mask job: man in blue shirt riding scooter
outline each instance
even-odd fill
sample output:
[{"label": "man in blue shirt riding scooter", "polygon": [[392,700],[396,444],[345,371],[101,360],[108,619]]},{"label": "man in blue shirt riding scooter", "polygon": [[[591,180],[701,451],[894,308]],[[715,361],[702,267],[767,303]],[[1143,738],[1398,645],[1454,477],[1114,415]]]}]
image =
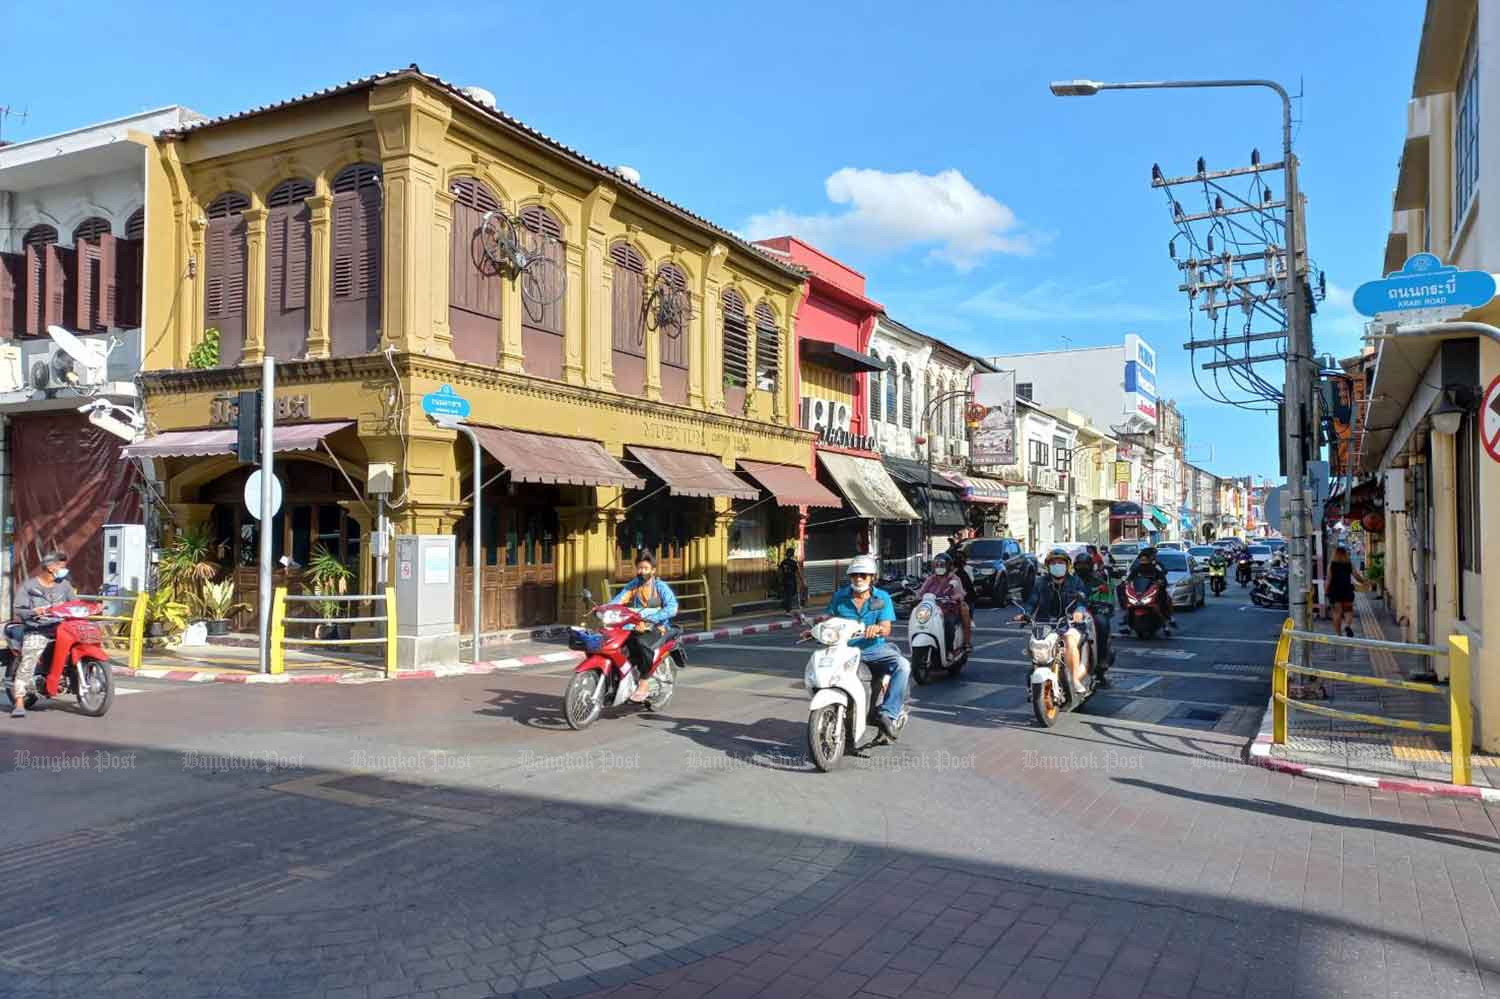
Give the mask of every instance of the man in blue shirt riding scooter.
[{"label": "man in blue shirt riding scooter", "polygon": [[890,687],[876,717],[878,728],[890,742],[895,742],[899,736],[895,723],[903,708],[910,676],[910,664],[895,647],[887,642],[895,617],[893,600],[887,592],[874,586],[878,571],[875,559],[867,554],[852,559],[848,569],[849,585],[840,588],[831,598],[826,612],[829,616],[857,621],[866,626],[863,638],[852,641],[851,646],[861,649],[861,660],[870,670],[878,691],[881,677],[890,675]]}]

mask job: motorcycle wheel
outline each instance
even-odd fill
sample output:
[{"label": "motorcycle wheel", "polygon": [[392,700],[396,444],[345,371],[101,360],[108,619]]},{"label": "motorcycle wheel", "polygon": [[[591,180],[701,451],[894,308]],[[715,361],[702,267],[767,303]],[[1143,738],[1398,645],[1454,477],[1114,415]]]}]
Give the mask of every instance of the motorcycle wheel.
[{"label": "motorcycle wheel", "polygon": [[565,694],[565,715],[568,726],[577,732],[585,729],[597,719],[602,711],[602,697],[596,695],[602,693],[599,689],[602,684],[603,675],[601,670],[590,670],[586,672],[575,673],[569,684]]},{"label": "motorcycle wheel", "polygon": [[101,717],[107,712],[112,704],[114,693],[111,671],[107,662],[86,658],[79,661],[76,667],[77,684],[76,689],[76,698],[80,712],[91,717]]},{"label": "motorcycle wheel", "polygon": [[654,712],[663,709],[671,698],[675,690],[675,661],[672,656],[667,656],[647,681],[653,688],[645,703],[647,710]]},{"label": "motorcycle wheel", "polygon": [[1059,712],[1050,684],[1043,682],[1031,684],[1031,703],[1035,716],[1040,724],[1045,727],[1050,728],[1055,725]]},{"label": "motorcycle wheel", "polygon": [[820,772],[829,772],[838,766],[846,749],[845,709],[843,705],[828,705],[811,713],[808,722],[808,746],[810,758]]},{"label": "motorcycle wheel", "polygon": [[933,655],[933,649],[927,645],[913,650],[912,661],[912,677],[917,685],[925,685],[930,681]]}]

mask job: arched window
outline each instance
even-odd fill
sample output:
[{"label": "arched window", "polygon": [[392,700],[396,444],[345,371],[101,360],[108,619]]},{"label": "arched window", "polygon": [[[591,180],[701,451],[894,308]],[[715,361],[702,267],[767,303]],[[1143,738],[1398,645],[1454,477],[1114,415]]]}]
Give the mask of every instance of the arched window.
[{"label": "arched window", "polygon": [[332,356],[358,355],[378,351],[381,320],[382,204],[381,172],[378,166],[362,163],[345,168],[333,180],[332,256],[331,349]]},{"label": "arched window", "polygon": [[[869,418],[871,425],[871,431],[873,434],[875,424],[879,422],[881,411],[881,388],[879,371],[870,371],[867,376],[867,390],[869,398]],[[872,360],[878,363],[880,359],[878,353],[872,348],[870,354]]]},{"label": "arched window", "polygon": [[885,418],[887,422],[893,425],[897,423],[898,407],[898,389],[897,366],[895,358],[887,358],[885,380],[886,397],[885,402]]},{"label": "arched window", "polygon": [[481,231],[486,214],[499,211],[498,199],[484,183],[470,176],[453,180],[450,190],[456,199],[453,209],[450,249],[450,284],[449,321],[454,353],[457,358],[487,365],[498,364],[503,279],[499,265],[485,256],[482,248]]},{"label": "arched window", "polygon": [[723,379],[726,410],[732,413],[743,412],[749,375],[749,333],[747,307],[744,298],[732,288],[727,288],[721,296],[723,316],[722,342],[723,354]]},{"label": "arched window", "polygon": [[615,390],[626,395],[638,396],[643,393],[645,382],[645,320],[644,311],[646,290],[644,257],[629,243],[622,240],[610,246],[612,293],[612,365]]},{"label": "arched window", "polygon": [[778,386],[780,375],[780,333],[774,314],[768,304],[761,302],[755,309],[756,327],[756,384],[758,389],[775,392]]},{"label": "arched window", "polygon": [[689,362],[688,339],[692,315],[691,301],[686,274],[672,263],[664,263],[659,270],[657,281],[663,292],[673,294],[682,307],[677,323],[664,326],[658,324],[657,335],[661,337],[662,393],[663,401],[685,405],[688,398],[688,372]]},{"label": "arched window", "polygon": [[310,216],[306,201],[314,192],[314,184],[302,178],[281,182],[267,198],[265,351],[278,358],[290,358],[305,354],[308,326],[308,295],[311,241]]},{"label": "arched window", "polygon": [[105,332],[115,323],[114,309],[116,273],[115,243],[109,220],[95,216],[81,221],[73,230],[74,260],[72,314],[65,316],[65,324],[80,332]]},{"label": "arched window", "polygon": [[[58,231],[50,225],[40,224],[31,227],[22,238],[24,282],[24,303],[19,308],[23,315],[23,333],[35,336],[45,335],[51,308],[51,297],[49,293],[49,277],[60,293],[65,274],[57,258]],[[61,303],[59,299],[52,322],[61,322]]]},{"label": "arched window", "polygon": [[[522,341],[525,370],[531,374],[554,379],[562,379],[565,304],[563,283],[566,270],[566,250],[561,222],[546,209],[538,205],[531,205],[521,210],[520,221],[535,250],[546,256],[556,266],[536,269],[540,279],[533,282],[521,279]],[[528,300],[527,288],[534,290],[533,300]]]},{"label": "arched window", "polygon": [[211,202],[205,212],[208,222],[205,234],[204,267],[204,326],[219,330],[219,366],[238,366],[242,355],[245,333],[245,304],[247,263],[246,230],[243,213],[250,205],[249,197],[235,192],[226,192]]},{"label": "arched window", "polygon": [[141,301],[143,293],[144,243],[145,222],[143,209],[138,209],[127,218],[124,238],[118,241],[115,248],[116,262],[115,325],[126,329],[139,327],[141,323]]},{"label": "arched window", "polygon": [[902,364],[901,402],[901,424],[906,429],[911,429],[913,424],[913,381],[912,372],[909,364]]}]

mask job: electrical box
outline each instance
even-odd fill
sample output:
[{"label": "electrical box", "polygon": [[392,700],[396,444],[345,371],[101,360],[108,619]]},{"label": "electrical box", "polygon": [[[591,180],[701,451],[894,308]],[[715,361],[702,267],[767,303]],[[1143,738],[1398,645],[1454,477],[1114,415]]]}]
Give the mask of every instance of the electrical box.
[{"label": "electrical box", "polygon": [[459,641],[456,616],[457,581],[456,560],[456,538],[451,535],[397,535],[396,542],[395,590],[397,610],[397,655],[399,668],[414,668],[458,663]]},{"label": "electrical box", "polygon": [[103,570],[101,584],[101,595],[111,595],[142,592],[147,585],[147,551],[145,526],[140,524],[106,524],[102,530],[103,552]]},{"label": "electrical box", "polygon": [[367,495],[374,496],[388,496],[393,490],[395,470],[394,463],[389,462],[369,463],[367,470]]},{"label": "electrical box", "polygon": [[1391,469],[1386,472],[1386,513],[1390,514],[1399,513],[1405,513],[1407,509],[1406,495],[1407,469]]}]

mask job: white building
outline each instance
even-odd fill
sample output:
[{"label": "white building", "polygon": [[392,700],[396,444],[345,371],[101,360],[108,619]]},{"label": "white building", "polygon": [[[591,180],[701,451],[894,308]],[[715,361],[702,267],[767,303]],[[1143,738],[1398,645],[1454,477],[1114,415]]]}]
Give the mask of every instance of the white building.
[{"label": "white building", "polygon": [[1015,370],[1018,397],[1045,400],[1047,404],[1077,410],[1102,429],[1124,428],[1132,432],[1147,433],[1154,429],[1157,423],[1156,354],[1138,335],[1129,332],[1121,345],[992,356],[984,359],[997,370]]},{"label": "white building", "polygon": [[[148,170],[161,171],[152,136],[202,118],[182,107],[169,107],[0,148],[0,339],[13,340],[0,362],[7,369],[0,395],[0,436],[8,450],[0,452],[0,518],[6,535],[0,549],[0,606],[10,607],[9,584],[31,574],[42,551],[58,547],[71,554],[73,574],[82,592],[96,592],[104,581],[101,530],[105,523],[142,523],[141,497],[131,463],[118,458],[122,440],[91,424],[77,409],[88,397],[97,396],[130,405],[141,360]],[[67,379],[69,357],[46,331],[58,326],[108,350],[104,384],[96,393],[82,394]]]}]

